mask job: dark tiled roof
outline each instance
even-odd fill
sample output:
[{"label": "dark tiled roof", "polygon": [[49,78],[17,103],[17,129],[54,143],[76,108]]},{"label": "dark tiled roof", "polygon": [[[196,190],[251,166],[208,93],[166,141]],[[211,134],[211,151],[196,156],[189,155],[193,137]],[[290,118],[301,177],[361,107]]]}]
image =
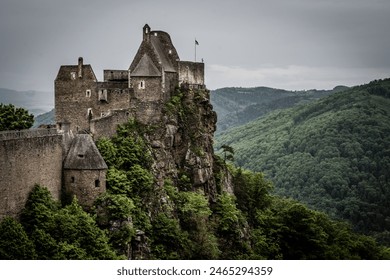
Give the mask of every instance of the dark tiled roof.
[{"label": "dark tiled roof", "polygon": [[[170,60],[167,56],[168,56],[168,51],[164,45],[163,41],[162,43],[162,39],[163,39],[161,35],[158,34],[162,32],[155,32],[153,30],[151,36],[150,34],[150,39],[153,47],[161,64],[166,72],[176,72],[176,71],[172,64]],[[157,37],[152,34],[157,33]],[[173,48],[173,44],[171,47]]]},{"label": "dark tiled roof", "polygon": [[[71,80],[71,72],[75,72],[76,73],[76,77],[78,77],[78,65],[62,65],[60,68],[56,78],[56,80],[67,81]],[[97,80],[91,65],[87,64],[82,66],[83,76],[84,77],[88,79]]]},{"label": "dark tiled roof", "polygon": [[64,163],[64,169],[81,170],[100,170],[108,168],[105,162],[97,148],[91,136],[87,134],[79,134],[75,136],[72,142],[68,153]]},{"label": "dark tiled roof", "polygon": [[130,75],[133,76],[143,76],[141,77],[148,76],[161,76],[161,72],[158,69],[154,64],[150,57],[145,53],[142,57],[137,65],[131,73]]}]

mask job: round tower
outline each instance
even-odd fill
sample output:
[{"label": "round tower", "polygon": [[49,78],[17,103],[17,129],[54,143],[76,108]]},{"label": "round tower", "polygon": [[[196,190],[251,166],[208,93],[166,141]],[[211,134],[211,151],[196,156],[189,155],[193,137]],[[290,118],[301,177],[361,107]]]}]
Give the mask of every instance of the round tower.
[{"label": "round tower", "polygon": [[72,142],[68,153],[64,162],[64,188],[67,195],[77,197],[79,204],[86,208],[92,207],[95,200],[100,194],[106,191],[106,173],[108,168],[104,160],[98,150],[90,135],[86,134],[77,134]]}]

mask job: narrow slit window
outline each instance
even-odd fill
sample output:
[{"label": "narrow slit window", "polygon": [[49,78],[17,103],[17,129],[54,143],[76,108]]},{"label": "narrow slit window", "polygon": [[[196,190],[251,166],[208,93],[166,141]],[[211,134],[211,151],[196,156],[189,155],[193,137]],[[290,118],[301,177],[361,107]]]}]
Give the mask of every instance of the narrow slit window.
[{"label": "narrow slit window", "polygon": [[141,89],[145,89],[145,81],[143,80],[141,81],[140,82],[138,88]]},{"label": "narrow slit window", "polygon": [[97,179],[95,181],[95,187],[98,188],[100,187],[100,181],[101,180]]},{"label": "narrow slit window", "polygon": [[72,176],[71,179],[71,183],[75,183],[75,177]]},{"label": "narrow slit window", "polygon": [[88,89],[86,91],[86,96],[87,98],[91,97],[91,91],[92,90]]}]

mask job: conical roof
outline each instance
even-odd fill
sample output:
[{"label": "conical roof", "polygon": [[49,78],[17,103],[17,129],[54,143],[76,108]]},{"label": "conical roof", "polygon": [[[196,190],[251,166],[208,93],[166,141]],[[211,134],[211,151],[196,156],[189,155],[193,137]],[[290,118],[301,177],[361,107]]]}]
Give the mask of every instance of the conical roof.
[{"label": "conical roof", "polygon": [[105,162],[95,144],[91,136],[87,134],[78,134],[72,141],[70,148],[64,163],[64,169],[81,170],[102,170],[108,168]]}]

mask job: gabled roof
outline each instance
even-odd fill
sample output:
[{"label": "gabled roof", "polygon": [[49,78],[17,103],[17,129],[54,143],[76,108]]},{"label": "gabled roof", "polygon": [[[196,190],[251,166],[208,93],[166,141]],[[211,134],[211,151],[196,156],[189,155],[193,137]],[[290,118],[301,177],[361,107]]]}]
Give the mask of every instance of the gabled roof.
[{"label": "gabled roof", "polygon": [[137,65],[131,73],[130,75],[133,76],[161,76],[161,72],[158,69],[154,64],[150,57],[149,57],[145,52]]},{"label": "gabled roof", "polygon": [[[78,73],[78,65],[62,65],[59,70],[59,71],[55,80],[58,81],[70,81],[71,79],[71,72],[75,72],[77,77]],[[92,68],[89,64],[82,65],[83,77],[84,78],[92,80],[97,81],[96,77]]]},{"label": "gabled roof", "polygon": [[108,168],[105,162],[95,144],[91,136],[87,134],[79,134],[75,136],[72,142],[68,153],[64,163],[64,169],[81,170],[102,170]]},{"label": "gabled roof", "polygon": [[[152,31],[152,33],[156,33],[157,35],[158,36],[151,35],[150,38],[153,47],[157,56],[163,67],[164,71],[169,72],[176,72],[176,71],[172,64],[170,60],[167,56],[168,56],[168,50],[166,50],[166,47],[162,41],[163,39],[163,34],[166,35],[161,31]],[[170,41],[171,48],[174,48],[171,42]],[[167,33],[166,36],[170,36]]]}]

